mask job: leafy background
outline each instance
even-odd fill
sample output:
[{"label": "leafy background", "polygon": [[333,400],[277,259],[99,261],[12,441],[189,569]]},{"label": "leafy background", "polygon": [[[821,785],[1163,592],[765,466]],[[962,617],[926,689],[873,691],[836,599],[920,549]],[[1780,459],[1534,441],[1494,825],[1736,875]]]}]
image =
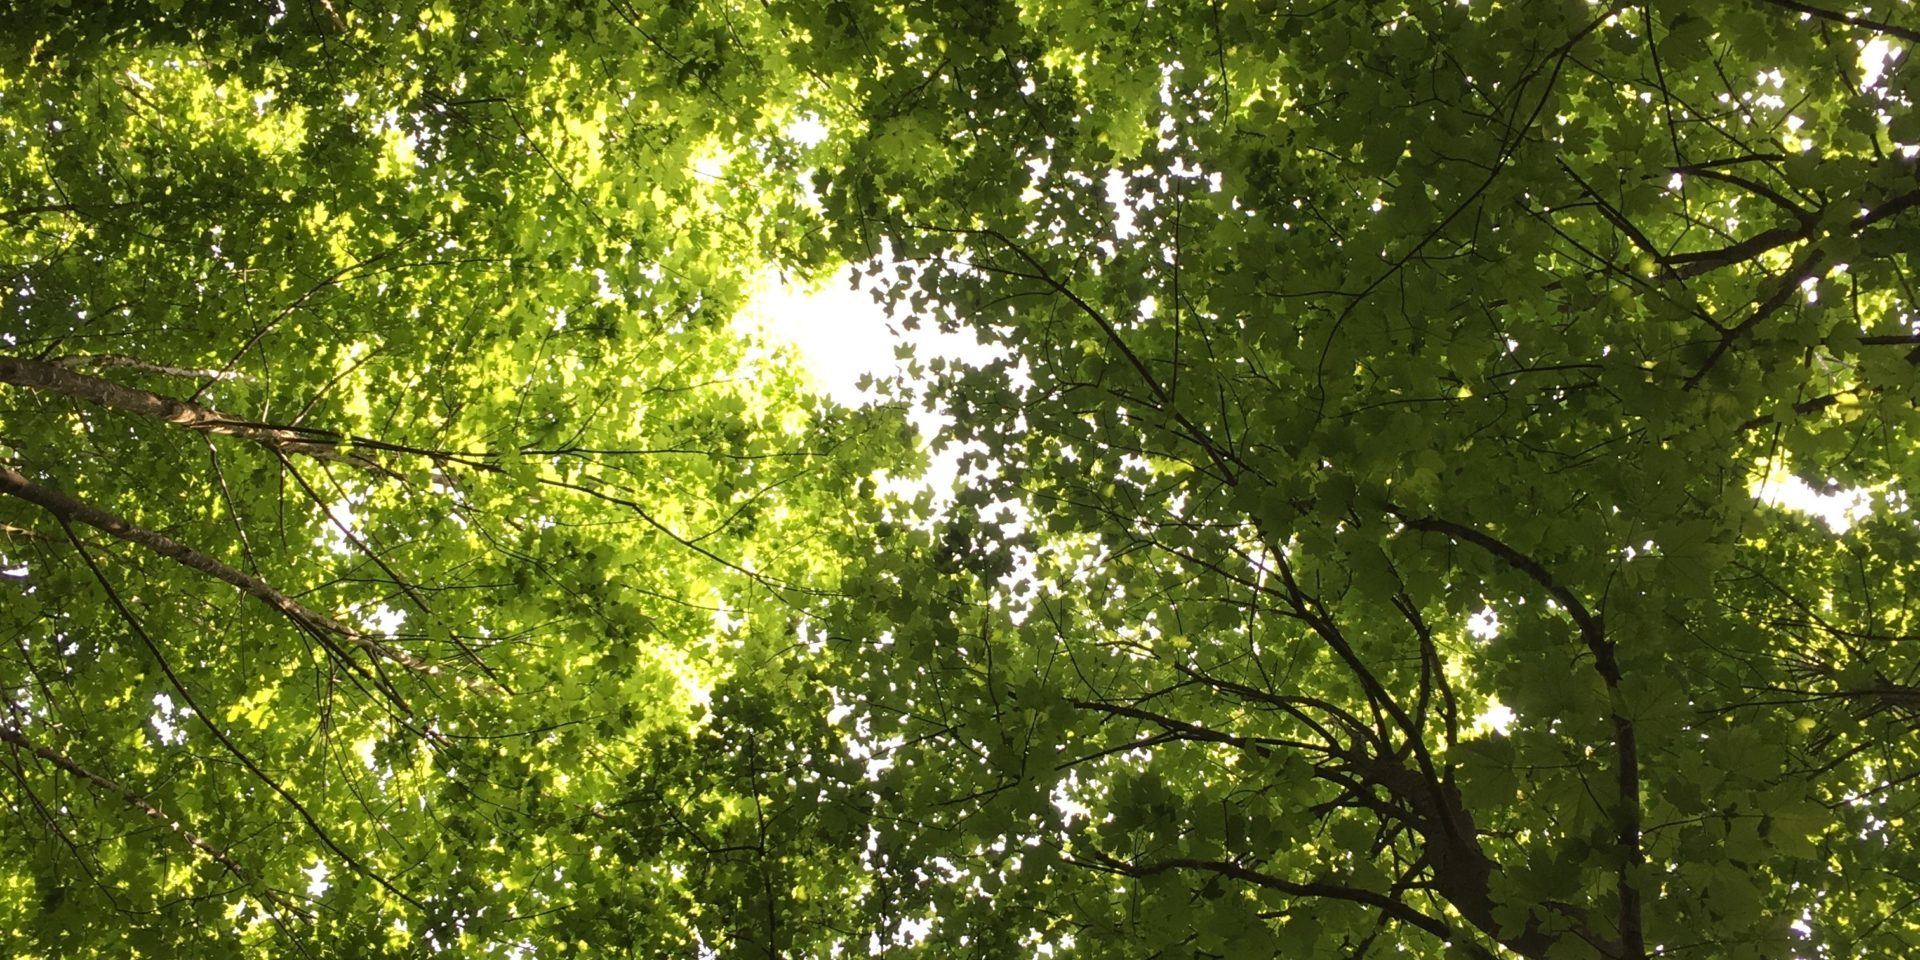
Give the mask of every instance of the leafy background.
[{"label": "leafy background", "polygon": [[[1912,950],[1915,671],[1909,610],[1916,333],[1908,272],[1917,182],[1907,6],[1379,3],[509,4],[493,8],[322,0],[275,7],[127,3],[17,10],[0,36],[0,263],[0,463],[6,832],[0,936],[20,956],[326,955],[1127,956],[1884,956]],[[902,364],[852,407],[822,398],[772,331],[735,321],[769,277],[819,284],[847,264],[903,331]],[[1770,505],[1763,486],[1790,476],[1857,501],[1839,530]],[[933,454],[955,465],[952,490],[912,482]],[[982,345],[960,360],[927,348],[936,330]]]}]

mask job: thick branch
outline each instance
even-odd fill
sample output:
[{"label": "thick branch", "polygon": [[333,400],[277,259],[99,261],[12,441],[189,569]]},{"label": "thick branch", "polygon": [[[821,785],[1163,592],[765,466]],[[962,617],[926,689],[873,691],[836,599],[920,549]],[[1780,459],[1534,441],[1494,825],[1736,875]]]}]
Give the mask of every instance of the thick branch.
[{"label": "thick branch", "polygon": [[1825,251],[1814,249],[1808,251],[1787,273],[1779,278],[1779,286],[1772,295],[1762,302],[1746,320],[1724,331],[1720,339],[1696,372],[1685,381],[1684,389],[1690,390],[1697,386],[1739,338],[1784,307],[1805,282],[1818,276],[1826,258]]},{"label": "thick branch", "polygon": [[[103,378],[77,372],[59,364],[0,355],[0,382],[164,421],[199,432],[248,440],[282,455],[296,454],[343,463],[386,476],[395,476],[387,467],[363,455],[341,448],[341,437],[330,432],[286,427],[233,418],[199,404],[125,386]],[[172,372],[174,368],[154,368],[141,364],[140,369],[160,369]]]},{"label": "thick branch", "polygon": [[197,368],[187,368],[155,363],[130,356],[115,354],[71,355],[55,358],[52,362],[66,369],[121,367],[153,375],[200,379],[229,380],[244,380],[249,378],[239,372]]},{"label": "thick branch", "polygon": [[1660,257],[1660,262],[1675,278],[1684,278],[1706,273],[1734,264],[1751,260],[1770,250],[1810,238],[1814,227],[1809,220],[1795,226],[1781,226],[1769,229],[1728,246],[1709,250],[1671,254]]},{"label": "thick branch", "polygon": [[[1694,276],[1737,263],[1754,259],[1766,252],[1797,242],[1813,239],[1819,223],[1813,216],[1802,216],[1798,225],[1775,227],[1723,248],[1670,255],[1661,258],[1661,262],[1676,278]],[[1851,219],[1844,230],[1856,233],[1877,223],[1920,205],[1920,190],[1913,190],[1895,197]],[[1818,264],[1822,258],[1816,254],[1808,266]]]},{"label": "thick branch", "polygon": [[1536,560],[1489,534],[1469,526],[1435,517],[1414,517],[1391,505],[1388,510],[1411,529],[1436,533],[1472,543],[1493,554],[1543,587],[1555,601],[1568,611],[1596,659],[1601,673],[1610,685],[1618,683],[1620,678],[1610,643],[1605,637],[1602,620],[1589,611],[1585,604]]},{"label": "thick branch", "polygon": [[[1326,755],[1319,775],[1347,786],[1358,797],[1370,797],[1375,788],[1385,792],[1393,802],[1362,803],[1418,832],[1425,863],[1432,871],[1432,888],[1472,926],[1522,956],[1544,957],[1557,937],[1536,920],[1520,931],[1503,931],[1494,918],[1493,877],[1500,868],[1479,845],[1477,829],[1456,788],[1406,766],[1402,759],[1384,754],[1386,744],[1371,745],[1372,736],[1357,719],[1334,705],[1308,701],[1307,705],[1330,711],[1355,731],[1354,743],[1343,746],[1325,729],[1305,718],[1328,742],[1324,745],[1293,743],[1271,738],[1234,736],[1135,707],[1077,700],[1073,706],[1151,722],[1167,732],[1123,744],[1097,755],[1177,740],[1223,743],[1264,756],[1277,746]],[[1250,700],[1298,702],[1299,698],[1278,698],[1250,688],[1183,670],[1204,684]],[[1589,924],[1583,911],[1555,906],[1583,929]],[[1217,871],[1246,881],[1255,874]],[[1170,862],[1211,869],[1193,861]]]},{"label": "thick branch", "polygon": [[1612,640],[1607,637],[1601,617],[1591,612],[1581,600],[1538,561],[1489,534],[1468,526],[1439,518],[1410,516],[1391,506],[1389,510],[1411,529],[1438,533],[1477,545],[1536,582],[1569,613],[1595,660],[1595,666],[1608,688],[1616,758],[1615,844],[1621,859],[1616,887],[1620,913],[1619,921],[1625,959],[1636,960],[1646,957],[1640,895],[1630,876],[1644,860],[1641,839],[1642,809],[1636,730],[1631,719],[1625,715],[1618,690],[1622,677]]}]

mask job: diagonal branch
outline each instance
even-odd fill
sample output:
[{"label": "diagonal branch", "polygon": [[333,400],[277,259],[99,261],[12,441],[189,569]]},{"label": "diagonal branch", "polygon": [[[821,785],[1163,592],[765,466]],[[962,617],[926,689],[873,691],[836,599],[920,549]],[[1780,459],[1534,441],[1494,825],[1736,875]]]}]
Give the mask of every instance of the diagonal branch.
[{"label": "diagonal branch", "polygon": [[146,549],[229,584],[290,618],[297,626],[321,636],[337,637],[379,660],[391,661],[413,671],[428,674],[439,673],[437,668],[308,607],[259,578],[236,569],[215,558],[158,533],[139,527],[112,513],[89,504],[60,491],[37,484],[11,467],[0,466],[0,492],[39,506],[64,523],[79,523]]},{"label": "diagonal branch", "polygon": [[1236,482],[1238,476],[1247,470],[1247,465],[1230,450],[1223,449],[1180,409],[1174,397],[1138,353],[1134,351],[1108,316],[1088,302],[1071,287],[1057,278],[1024,246],[998,230],[939,227],[914,224],[916,228],[941,233],[988,237],[1009,250],[1026,263],[1033,273],[1018,275],[1038,281],[1065,298],[1099,327],[1102,335],[1136,373],[1158,403],[1160,410],[1176,423],[1187,438],[1200,447],[1228,483]]},{"label": "diagonal branch", "polygon": [[[1096,701],[1073,700],[1069,704],[1076,708],[1131,718],[1158,725],[1167,732],[1168,738],[1196,742],[1211,742],[1235,747],[1262,757],[1270,756],[1276,748],[1292,748],[1314,752],[1329,753],[1334,751],[1327,746],[1269,737],[1248,737],[1226,733],[1136,707]],[[1143,745],[1144,741],[1131,741],[1125,747],[1134,748]]]},{"label": "diagonal branch", "polygon": [[14,726],[0,722],[0,741],[32,754],[76,778],[117,797],[134,810],[167,825],[189,846],[207,856],[243,884],[251,888],[255,886],[254,877],[228,851],[216,845],[189,827],[179,818],[169,815],[139,793],[78,763],[64,754],[35,742]]},{"label": "diagonal branch", "polygon": [[[1779,286],[1742,322],[1726,329],[1698,370],[1687,379],[1683,388],[1690,390],[1697,386],[1736,341],[1784,307],[1801,284],[1819,276],[1828,259],[1827,253],[1817,243],[1807,249],[1777,280]],[[1754,257],[1773,248],[1812,238],[1818,221],[1805,220],[1800,228],[1776,228],[1722,250],[1667,257],[1668,266],[1688,260],[1688,266],[1675,269],[1678,276],[1692,275]],[[1846,231],[1855,235],[1879,222],[1920,206],[1920,188],[1895,197],[1854,217],[1847,222]]]},{"label": "diagonal branch", "polygon": [[1698,385],[1739,338],[1784,307],[1805,282],[1820,275],[1820,269],[1826,259],[1825,251],[1815,248],[1810,250],[1783,275],[1778,278],[1779,286],[1766,300],[1760,303],[1746,320],[1725,330],[1717,343],[1698,369],[1684,382],[1683,389],[1690,390]]},{"label": "diagonal branch", "polygon": [[1737,186],[1753,194],[1768,200],[1803,224],[1816,219],[1816,214],[1802,207],[1779,192],[1763,183],[1744,176],[1728,172],[1720,166],[1704,163],[1677,166],[1670,168],[1670,172],[1716,180]]},{"label": "diagonal branch", "polygon": [[[0,355],[0,382],[52,393],[169,422],[201,433],[245,439],[266,448],[285,463],[293,454],[340,463],[386,477],[404,480],[395,470],[351,447],[427,458],[438,463],[450,462],[485,472],[507,476],[498,454],[444,451],[354,437],[324,429],[285,426],[230,417],[195,403],[73,372],[57,364]],[[692,551],[767,586],[796,588],[715,554],[688,537],[670,529],[634,501],[563,480],[535,476],[533,482],[583,494],[633,510],[643,521]],[[686,453],[679,449],[604,451],[523,449],[521,455],[555,455],[591,452],[606,455]],[[426,606],[409,586],[378,558],[373,558],[423,610]],[[203,570],[253,592],[246,584],[200,565]],[[349,530],[348,539],[364,549]],[[236,571],[233,575],[252,580]]]},{"label": "diagonal branch", "polygon": [[1584,194],[1593,200],[1605,219],[1626,235],[1633,245],[1647,255],[1659,259],[1662,255],[1651,239],[1608,201],[1600,193],[1561,158],[1555,158],[1561,169],[1577,183]]},{"label": "diagonal branch", "polygon": [[370,878],[391,893],[424,913],[425,905],[342,847],[322,825],[314,814],[284,785],[270,775],[219,726],[215,723],[181,679],[164,653],[132,610],[128,607],[65,518],[59,517],[64,532],[122,620],[146,648],[175,692],[180,695],[188,710],[227,752],[254,777],[270,789],[289,805],[319,840],[354,871]]}]

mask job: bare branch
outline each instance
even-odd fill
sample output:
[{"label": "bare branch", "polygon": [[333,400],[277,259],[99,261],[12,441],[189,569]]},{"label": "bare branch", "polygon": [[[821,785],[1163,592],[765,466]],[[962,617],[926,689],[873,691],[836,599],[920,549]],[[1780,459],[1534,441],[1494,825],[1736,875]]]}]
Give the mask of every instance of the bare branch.
[{"label": "bare branch", "polygon": [[54,358],[51,362],[66,369],[105,368],[113,367],[130,369],[136,372],[164,376],[201,379],[226,380],[247,380],[251,378],[241,372],[198,368],[187,368],[155,363],[128,356],[115,354],[71,355]]},{"label": "bare branch", "polygon": [[345,438],[329,431],[285,427],[230,417],[192,401],[181,400],[158,393],[127,387],[106,379],[72,371],[59,364],[0,355],[0,382],[53,394],[155,419],[207,434],[222,435],[250,441],[281,455],[296,454],[343,463],[396,479],[398,475],[375,460],[343,448]]}]

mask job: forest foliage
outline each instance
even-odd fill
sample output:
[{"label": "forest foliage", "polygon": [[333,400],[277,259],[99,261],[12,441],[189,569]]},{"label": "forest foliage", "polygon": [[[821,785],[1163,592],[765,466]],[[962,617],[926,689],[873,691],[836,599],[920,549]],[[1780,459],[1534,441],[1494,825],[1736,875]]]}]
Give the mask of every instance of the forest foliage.
[{"label": "forest foliage", "polygon": [[[1920,248],[1919,14],[1909,4],[1505,2],[627,0],[479,5],[384,0],[297,0],[283,5],[161,0],[15,8],[0,27],[0,658],[0,943],[16,956],[1523,957],[1532,960],[1904,956],[1920,950],[1920,658],[1912,597],[1920,534],[1905,491],[1920,470],[1920,338],[1911,252]],[[804,287],[847,270],[909,331],[965,332],[985,346],[966,360],[912,354],[852,408],[823,398],[788,348],[737,318],[769,275]],[[1780,505],[1789,480],[1853,499],[1835,524]],[[952,490],[912,483],[934,455],[959,459]]]}]

